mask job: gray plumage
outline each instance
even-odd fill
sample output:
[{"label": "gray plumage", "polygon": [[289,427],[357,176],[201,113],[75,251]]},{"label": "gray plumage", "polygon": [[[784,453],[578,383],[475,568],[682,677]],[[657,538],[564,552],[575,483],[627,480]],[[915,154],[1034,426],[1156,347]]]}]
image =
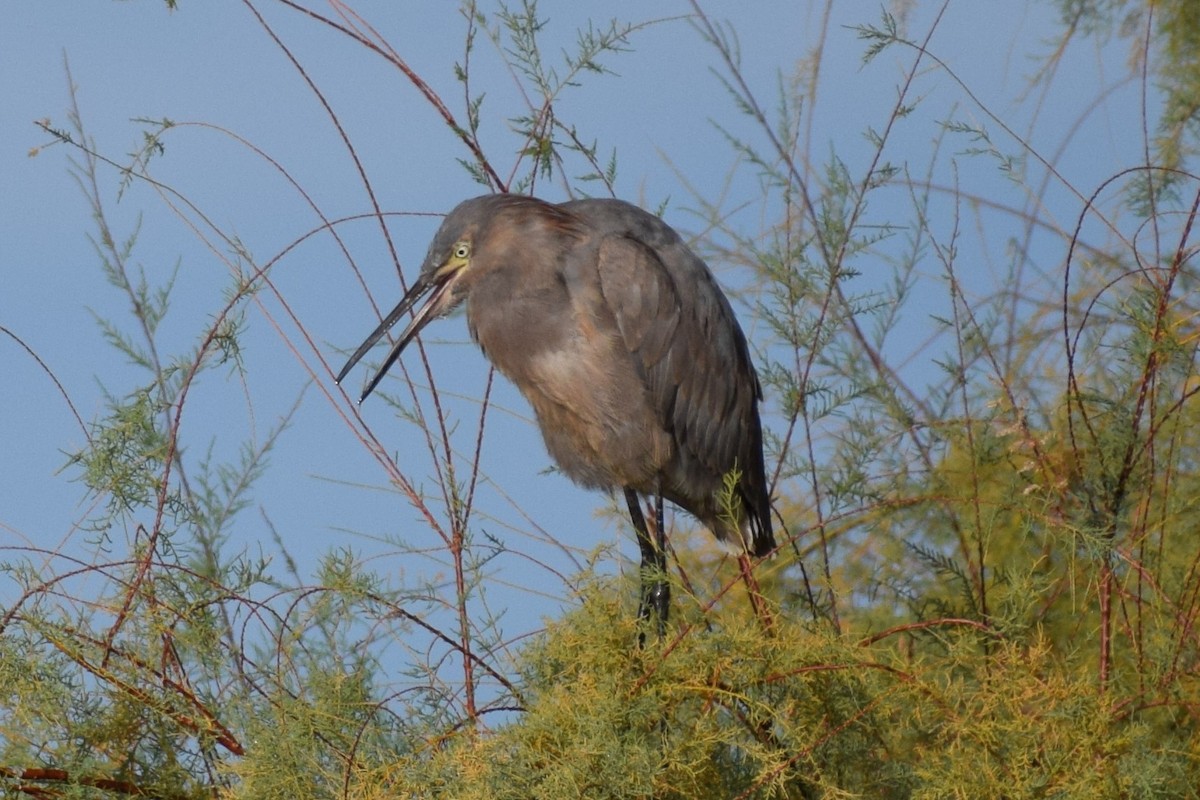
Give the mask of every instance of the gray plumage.
[{"label": "gray plumage", "polygon": [[[469,330],[490,361],[519,388],[534,409],[548,450],[561,469],[577,483],[592,488],[621,488],[648,496],[662,495],[695,516],[726,544],[760,557],[774,549],[758,407],[762,394],[744,335],[727,300],[704,262],[661,219],[621,200],[590,199],[554,204],[520,195],[490,195],[464,201],[448,215],[433,240],[415,285],[340,371],[339,382],[376,341],[427,293],[431,293],[361,396],[365,398],[412,338],[430,321],[465,301]],[[719,501],[724,478],[736,473],[731,520]]]}]

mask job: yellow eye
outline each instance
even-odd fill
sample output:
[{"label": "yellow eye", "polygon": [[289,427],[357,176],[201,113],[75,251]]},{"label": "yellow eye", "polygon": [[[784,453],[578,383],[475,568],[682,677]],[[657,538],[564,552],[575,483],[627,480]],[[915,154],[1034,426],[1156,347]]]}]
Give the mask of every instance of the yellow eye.
[{"label": "yellow eye", "polygon": [[470,254],[470,246],[468,242],[457,242],[452,249],[452,257],[457,260],[466,260]]}]

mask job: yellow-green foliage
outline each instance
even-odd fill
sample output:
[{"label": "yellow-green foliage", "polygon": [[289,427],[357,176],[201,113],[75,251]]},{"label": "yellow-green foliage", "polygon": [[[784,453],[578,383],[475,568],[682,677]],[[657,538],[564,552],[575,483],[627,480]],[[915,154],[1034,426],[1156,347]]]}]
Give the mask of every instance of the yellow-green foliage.
[{"label": "yellow-green foliage", "polygon": [[[708,630],[694,619],[642,650],[630,647],[636,633],[612,583],[597,582],[574,613],[550,624],[545,636],[525,652],[523,690],[527,705],[486,727],[428,739],[415,751],[353,773],[351,796],[368,800],[393,797],[500,798],[716,798],[727,797],[1044,798],[1196,797],[1200,777],[1194,728],[1184,716],[1167,725],[1161,714],[1097,693],[1093,668],[1058,656],[1044,639],[1015,644],[950,625],[865,642],[781,620],[771,636],[754,627]],[[945,656],[911,658],[910,635],[940,642]]]},{"label": "yellow-green foliage", "polygon": [[869,665],[872,652],[783,620],[772,637],[753,624],[708,630],[697,616],[640,649],[627,605],[619,599],[630,587],[601,580],[592,585],[576,611],[550,624],[544,637],[526,650],[523,666],[525,707],[488,729],[461,731],[381,768],[356,775],[362,797],[546,798],[725,797],[747,792],[750,796],[804,797],[824,786],[875,796],[902,795],[907,767],[889,751],[894,740],[881,724],[878,691],[889,696],[896,682],[887,668]]},{"label": "yellow-green foliage", "polygon": [[1001,643],[988,658],[965,654],[964,669],[922,676],[932,702],[915,702],[910,723],[913,729],[926,732],[909,755],[914,765],[914,798],[983,797],[1042,798],[1196,797],[1200,768],[1196,760],[1194,726],[1163,730],[1144,718],[1143,712],[1120,700],[1102,697],[1096,690],[1092,670],[1055,656],[1045,642],[1034,642],[1025,648]]}]

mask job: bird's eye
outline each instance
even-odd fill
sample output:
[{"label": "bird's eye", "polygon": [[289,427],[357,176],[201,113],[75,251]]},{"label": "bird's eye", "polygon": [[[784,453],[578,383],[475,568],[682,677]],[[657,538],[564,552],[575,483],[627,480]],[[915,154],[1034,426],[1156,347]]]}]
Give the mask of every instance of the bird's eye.
[{"label": "bird's eye", "polygon": [[452,249],[452,256],[456,259],[464,260],[468,258],[470,254],[470,245],[466,242],[457,242]]}]

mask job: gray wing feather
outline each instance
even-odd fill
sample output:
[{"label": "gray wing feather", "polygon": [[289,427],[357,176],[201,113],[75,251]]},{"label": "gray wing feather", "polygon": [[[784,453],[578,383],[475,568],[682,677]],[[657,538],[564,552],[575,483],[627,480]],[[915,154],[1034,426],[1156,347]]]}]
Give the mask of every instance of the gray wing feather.
[{"label": "gray wing feather", "polygon": [[762,528],[760,497],[765,497],[765,477],[762,473],[760,426],[756,406],[762,392],[749,358],[748,348],[730,308],[705,267],[690,262],[697,258],[681,246],[657,252],[631,237],[609,235],[599,247],[599,270],[601,289],[629,351],[636,357],[664,427],[671,432],[684,454],[688,480],[716,491],[724,474],[735,467],[742,471],[741,493],[754,529]]},{"label": "gray wing feather", "polygon": [[774,547],[762,454],[762,432],[757,406],[763,395],[743,333],[728,302],[705,263],[690,250],[674,230],[652,214],[618,200],[580,200],[562,204],[562,208],[577,213],[602,235],[597,264],[601,290],[628,349],[642,372],[661,421],[684,453],[688,479],[716,491],[724,475],[735,467],[742,472],[739,490],[753,535],[752,552],[761,556]]}]

